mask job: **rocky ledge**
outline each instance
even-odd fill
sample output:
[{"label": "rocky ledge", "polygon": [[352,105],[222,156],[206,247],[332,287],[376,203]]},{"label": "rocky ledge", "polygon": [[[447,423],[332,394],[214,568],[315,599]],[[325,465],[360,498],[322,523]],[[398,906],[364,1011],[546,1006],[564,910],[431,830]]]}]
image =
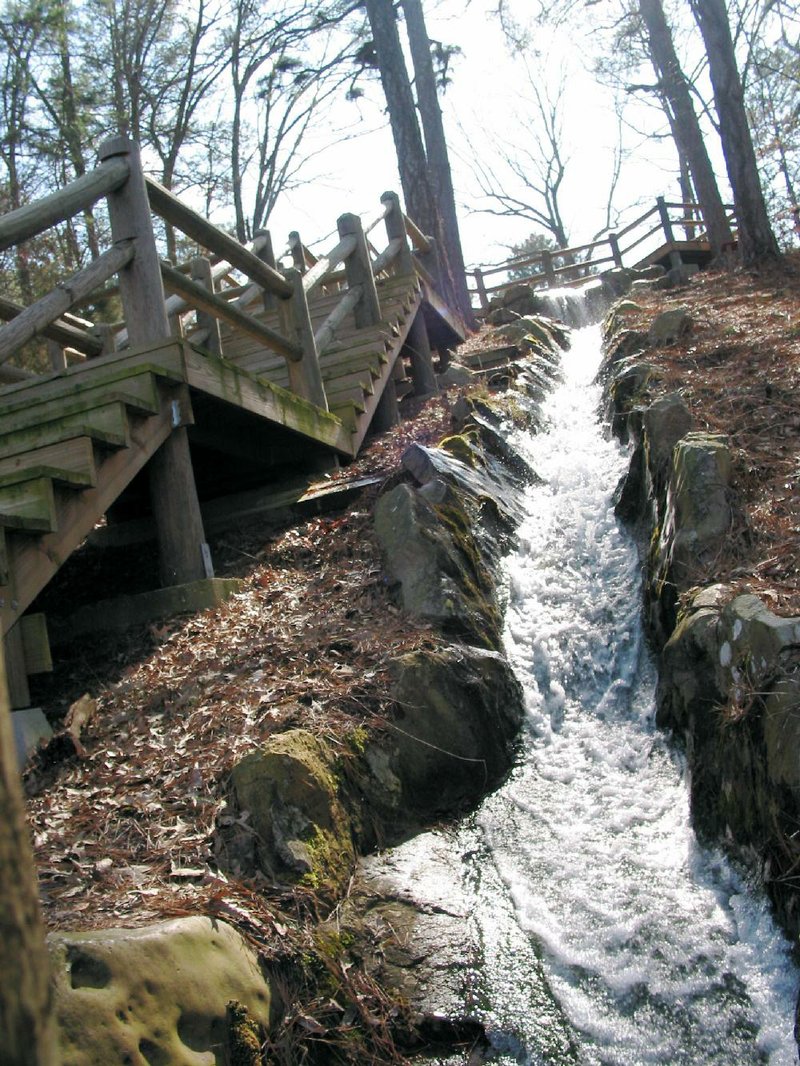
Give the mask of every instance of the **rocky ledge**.
[{"label": "rocky ledge", "polygon": [[[227,804],[218,818],[216,852],[221,872],[262,884],[272,892],[295,888],[328,909],[349,894],[366,910],[376,905],[374,890],[351,889],[358,856],[407,838],[430,825],[472,809],[513,767],[524,712],[521,688],[501,650],[502,606],[498,593],[500,561],[513,545],[525,489],[537,476],[507,443],[506,431],[512,420],[535,422],[540,399],[559,374],[559,352],[569,342],[565,330],[540,318],[527,318],[498,340],[516,356],[503,364],[502,381],[514,380],[514,396],[497,399],[475,374],[453,408],[454,432],[436,447],[410,446],[377,502],[373,519],[385,560],[385,579],[394,589],[398,608],[431,627],[431,640],[393,662],[389,712],[377,728],[354,727],[346,736],[329,737],[301,727],[277,733],[236,763],[230,775]],[[260,1064],[264,1036],[290,1008],[292,982],[267,964],[235,928],[241,915],[231,914],[231,922],[197,916],[140,929],[55,934],[50,937],[64,1062],[80,1066],[104,1061]],[[330,972],[344,949],[343,931],[320,926],[314,958],[296,961],[334,999]],[[433,1042],[475,1037],[475,1027],[427,1020],[422,1029]],[[357,913],[350,911],[354,930],[346,940],[365,935]]]},{"label": "rocky ledge", "polygon": [[645,555],[644,610],[652,641],[660,654],[657,723],[673,732],[685,748],[689,766],[693,821],[700,836],[721,845],[759,871],[786,931],[795,938],[800,932],[800,901],[796,877],[800,848],[796,832],[800,819],[800,702],[798,684],[800,618],[776,616],[759,597],[715,581],[715,562],[726,549],[737,521],[737,498],[732,482],[732,452],[727,437],[698,429],[679,393],[655,395],[649,386],[657,372],[658,350],[693,328],[688,311],[677,307],[654,318],[647,330],[629,328],[627,321],[641,311],[633,302],[619,302],[606,320],[603,373],[607,419],[616,435],[634,445],[629,470],[617,493],[617,513],[639,530]]}]

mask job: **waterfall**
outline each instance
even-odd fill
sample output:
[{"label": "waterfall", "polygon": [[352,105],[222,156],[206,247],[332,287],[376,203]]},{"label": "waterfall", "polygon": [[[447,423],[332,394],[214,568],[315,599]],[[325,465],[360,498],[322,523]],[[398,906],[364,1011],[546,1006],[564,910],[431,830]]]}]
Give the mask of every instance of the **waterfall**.
[{"label": "waterfall", "polygon": [[684,762],[653,725],[654,668],[640,630],[639,561],[634,544],[614,519],[610,499],[627,459],[598,425],[599,390],[591,383],[599,361],[599,330],[591,326],[576,333],[565,359],[565,380],[544,405],[547,426],[536,435],[516,440],[544,482],[529,489],[527,518],[519,530],[519,549],[507,562],[508,599],[505,648],[525,689],[527,714],[524,760],[504,786],[458,829],[436,831],[393,850],[386,866],[399,892],[445,903],[470,931],[474,949],[463,965],[461,1008],[485,1020],[498,1062],[593,1066],[796,1064],[793,1024],[798,978],[787,943],[773,922],[765,898],[721,853],[700,847],[690,827]]}]

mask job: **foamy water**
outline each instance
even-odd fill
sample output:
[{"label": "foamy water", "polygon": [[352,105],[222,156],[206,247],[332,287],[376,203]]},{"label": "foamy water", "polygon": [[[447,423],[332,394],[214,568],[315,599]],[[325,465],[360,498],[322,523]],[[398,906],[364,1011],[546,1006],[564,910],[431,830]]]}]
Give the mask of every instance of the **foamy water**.
[{"label": "foamy water", "polygon": [[[650,1063],[790,1066],[798,1061],[792,1026],[799,977],[765,901],[721,855],[699,848],[689,824],[688,797],[682,763],[653,725],[654,674],[640,631],[639,563],[634,545],[615,520],[609,499],[626,465],[626,457],[597,425],[598,388],[590,384],[599,360],[599,334],[593,327],[579,331],[565,360],[566,381],[547,402],[548,431],[518,442],[545,483],[531,489],[518,552],[508,562],[507,651],[524,686],[528,719],[525,762],[457,833],[438,833],[395,850],[394,868],[423,889],[427,876],[461,902],[481,949],[465,975],[465,1007],[485,1019],[501,1062],[636,1066]],[[436,860],[425,870],[426,847]]]}]

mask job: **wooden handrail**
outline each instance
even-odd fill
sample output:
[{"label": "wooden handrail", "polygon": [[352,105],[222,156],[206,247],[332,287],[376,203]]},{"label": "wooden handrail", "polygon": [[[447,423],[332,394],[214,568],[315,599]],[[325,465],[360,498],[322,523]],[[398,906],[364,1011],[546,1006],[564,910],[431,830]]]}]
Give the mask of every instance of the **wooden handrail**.
[{"label": "wooden handrail", "polygon": [[0,217],[0,251],[30,238],[90,207],[104,195],[121,187],[128,178],[130,168],[126,160],[110,160],[99,164],[96,168],[50,195],[8,213]]},{"label": "wooden handrail", "polygon": [[349,235],[339,241],[335,247],[326,255],[321,256],[316,262],[303,276],[303,287],[307,294],[311,292],[315,286],[324,280],[327,275],[338,267],[356,248],[356,237]]},{"label": "wooden handrail", "polygon": [[202,246],[217,254],[228,263],[239,270],[264,289],[284,299],[289,299],[292,294],[291,287],[279,272],[265,263],[236,240],[209,222],[202,216],[184,204],[168,190],[152,179],[146,178],[148,196],[152,209],[169,223],[175,226]]},{"label": "wooden handrail", "polygon": [[245,332],[253,336],[287,359],[298,361],[303,357],[302,349],[262,323],[190,279],[172,267],[162,262],[161,267],[162,278],[168,287],[182,296],[190,305],[223,319]]},{"label": "wooden handrail", "polygon": [[4,362],[22,346],[44,331],[73,306],[133,260],[135,253],[135,245],[133,239],[119,242],[66,281],[58,283],[55,289],[23,311],[8,324],[0,328],[0,363]]},{"label": "wooden handrail", "polygon": [[[65,321],[56,320],[52,324],[41,330],[41,336],[54,341],[64,347],[74,348],[88,356],[93,357],[100,355],[103,350],[103,344],[97,337]],[[11,321],[24,311],[24,307],[0,295],[0,318],[4,321]]]},{"label": "wooden handrail", "polygon": [[383,221],[385,220],[391,208],[391,204],[384,204],[378,213],[372,217],[370,221],[362,224],[363,232],[365,236],[366,236]]},{"label": "wooden handrail", "polygon": [[324,353],[335,339],[337,329],[347,317],[356,307],[363,297],[363,286],[358,285],[347,290],[343,295],[341,300],[325,319],[315,334],[315,344],[319,354]]},{"label": "wooden handrail", "polygon": [[384,250],[376,256],[372,263],[373,274],[376,276],[388,268],[401,253],[403,246],[403,240],[400,238],[393,238]]},{"label": "wooden handrail", "polygon": [[431,251],[431,242],[429,238],[425,236],[413,221],[406,215],[404,217],[406,233],[411,240],[414,249],[424,254]]}]

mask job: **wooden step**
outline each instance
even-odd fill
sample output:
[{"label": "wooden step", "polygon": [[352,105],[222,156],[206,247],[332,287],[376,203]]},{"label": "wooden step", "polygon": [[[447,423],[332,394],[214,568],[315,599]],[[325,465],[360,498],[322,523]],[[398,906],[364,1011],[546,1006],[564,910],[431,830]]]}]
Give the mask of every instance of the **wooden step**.
[{"label": "wooden step", "polygon": [[29,451],[0,460],[0,481],[8,476],[28,472],[27,476],[40,476],[29,472],[55,468],[62,472],[67,471],[81,478],[85,484],[93,485],[96,481],[96,465],[93,445],[90,437],[74,437],[62,442]]},{"label": "wooden step", "polygon": [[355,433],[357,429],[359,420],[364,414],[366,409],[363,402],[358,403],[351,401],[345,401],[331,410],[339,418],[350,433]]},{"label": "wooden step", "polygon": [[142,373],[150,373],[164,379],[178,382],[184,380],[182,344],[176,342],[160,346],[158,350],[149,349],[128,353],[121,353],[95,360],[89,360],[72,366],[66,371],[43,378],[37,378],[0,388],[0,404],[3,410],[13,410],[18,403],[24,406],[32,401],[32,397],[47,399],[69,395],[78,395],[99,385],[107,386]]},{"label": "wooden step", "polygon": [[43,477],[31,481],[0,487],[0,525],[10,529],[39,533],[53,532],[57,529],[56,510],[53,483],[49,478]]},{"label": "wooden step", "polygon": [[121,402],[133,412],[146,415],[154,414],[159,410],[160,402],[156,380],[152,374],[147,373],[135,376],[109,386],[102,385],[82,391],[76,395],[38,399],[32,395],[30,402],[11,411],[6,408],[0,398],[0,427],[3,437],[15,431],[39,424],[43,424],[86,412],[113,402]]},{"label": "wooden step", "polygon": [[110,447],[127,447],[130,441],[128,418],[124,403],[117,401],[40,425],[27,427],[10,434],[0,433],[0,459],[18,455],[28,450],[56,444],[80,436],[90,437],[95,441]]}]

